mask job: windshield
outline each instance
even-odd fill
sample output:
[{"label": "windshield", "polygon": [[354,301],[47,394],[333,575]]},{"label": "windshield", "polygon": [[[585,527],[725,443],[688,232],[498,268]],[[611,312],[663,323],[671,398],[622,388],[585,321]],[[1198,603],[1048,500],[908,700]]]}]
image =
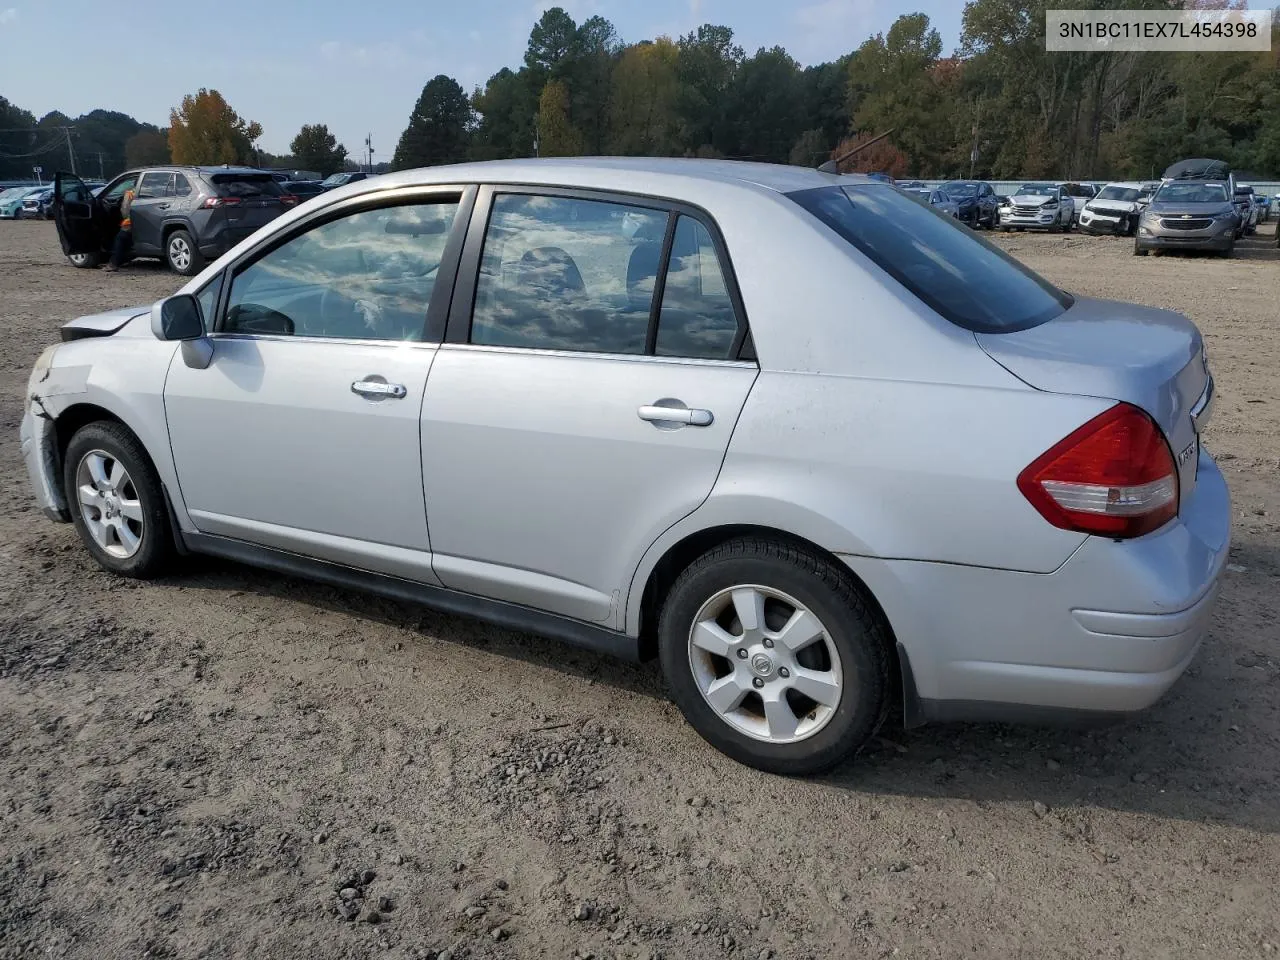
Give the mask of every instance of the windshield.
[{"label": "windshield", "polygon": [[345,184],[349,178],[351,174],[343,173],[335,173],[324,180],[323,184],[327,186],[335,186]]},{"label": "windshield", "polygon": [[1140,192],[1138,188],[1127,187],[1115,185],[1108,185],[1101,190],[1097,195],[1096,199],[1103,200],[1111,200],[1129,202],[1134,202],[1139,198]]},{"label": "windshield", "polygon": [[1227,202],[1227,191],[1221,183],[1197,183],[1171,182],[1162,186],[1155,195],[1154,201],[1162,203],[1196,203]]},{"label": "windshield", "polygon": [[1019,188],[1019,193],[1024,194],[1056,195],[1057,191],[1057,187],[1055,184],[1043,182],[1033,182],[1025,184]]},{"label": "windshield", "polygon": [[978,184],[969,182],[955,182],[944,184],[941,189],[949,196],[956,198],[963,198],[976,196],[978,192]]},{"label": "windshield", "polygon": [[1030,328],[1061,314],[1071,302],[1071,298],[957,221],[908,200],[895,190],[872,184],[843,187],[821,187],[789,194],[791,198],[944,318],[974,332],[998,333]]}]

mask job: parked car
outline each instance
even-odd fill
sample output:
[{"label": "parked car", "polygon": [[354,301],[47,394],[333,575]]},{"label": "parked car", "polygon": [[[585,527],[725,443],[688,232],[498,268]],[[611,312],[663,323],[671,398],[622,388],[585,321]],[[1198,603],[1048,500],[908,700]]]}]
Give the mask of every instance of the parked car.
[{"label": "parked car", "polygon": [[324,190],[331,190],[344,185],[367,179],[369,175],[361,171],[346,171],[333,174],[321,181],[321,185]]},{"label": "parked car", "polygon": [[1235,199],[1243,224],[1241,232],[1246,235],[1250,235],[1256,232],[1256,228],[1260,215],[1260,210],[1255,198],[1253,187],[1245,184],[1237,184],[1234,191]]},{"label": "parked car", "polygon": [[301,201],[326,192],[319,181],[288,181],[281,183],[282,189],[288,194],[295,196]]},{"label": "parked car", "polygon": [[50,518],[71,522],[96,563],[123,577],[173,576],[179,551],[210,554],[468,614],[628,657],[658,656],[675,702],[701,736],[737,760],[777,773],[807,774],[830,766],[868,742],[899,697],[907,720],[1123,713],[1150,706],[1190,664],[1208,624],[1228,555],[1231,512],[1225,480],[1197,437],[1210,416],[1213,386],[1198,329],[1171,311],[1069,295],[958,225],[872,179],[759,163],[622,157],[489,163],[408,170],[292,210],[157,304],[76,319],[35,363],[20,442],[38,504]]},{"label": "parked car", "polygon": [[27,196],[38,192],[44,188],[37,186],[26,186],[5,191],[0,197],[0,219],[22,219],[24,215],[24,202]]},{"label": "parked car", "polygon": [[1259,218],[1259,223],[1264,223],[1269,220],[1272,207],[1272,198],[1264,193],[1255,192],[1255,200],[1258,204],[1260,209]]},{"label": "parked car", "polygon": [[1235,238],[1239,239],[1243,235],[1248,218],[1247,199],[1236,195],[1236,181],[1233,170],[1226,161],[1209,158],[1191,158],[1173,163],[1164,171],[1162,185],[1172,180],[1179,181],[1193,181],[1218,182],[1223,184],[1228,197],[1235,204],[1238,214],[1238,218]]},{"label": "parked car", "polygon": [[998,201],[995,193],[990,184],[978,181],[950,181],[941,185],[940,189],[955,203],[958,209],[957,217],[975,229],[982,226],[994,229],[999,220]]},{"label": "parked car", "polygon": [[1067,191],[1064,183],[1046,182],[1032,182],[1022,185],[1014,195],[1010,197],[1007,206],[999,208],[999,226],[1001,230],[1016,229],[1070,230],[1074,220],[1074,199]]},{"label": "parked car", "polygon": [[53,186],[51,185],[23,196],[23,202],[22,217],[28,219],[52,219],[52,206]]},{"label": "parked car", "polygon": [[1233,251],[1240,218],[1236,207],[1231,201],[1225,182],[1214,180],[1172,180],[1161,186],[1140,216],[1134,247],[1134,255],[1145,256],[1148,252],[1172,249],[1206,250],[1228,258]]},{"label": "parked car", "polygon": [[941,189],[935,189],[926,192],[925,202],[939,213],[948,216],[959,219],[960,215],[960,207],[950,194]]},{"label": "parked car", "polygon": [[95,267],[107,258],[121,221],[120,203],[126,191],[136,187],[132,209],[132,256],[162,259],[174,271],[188,276],[199,272],[208,260],[216,258],[297,203],[297,198],[284,192],[269,173],[257,169],[225,166],[165,166],[129,171],[112,180],[97,196],[76,176],[60,172],[56,178],[54,214],[63,251],[76,267]]},{"label": "parked car", "polygon": [[282,183],[304,181],[321,181],[324,177],[318,172],[299,169],[274,169],[270,171],[273,178]]},{"label": "parked car", "polygon": [[1091,199],[1085,203],[1078,217],[1078,223],[1081,229],[1092,234],[1107,233],[1129,236],[1136,230],[1139,215],[1143,206],[1140,202],[1142,187],[1140,182],[1114,182],[1106,185]]},{"label": "parked car", "polygon": [[1062,185],[1066,191],[1073,199],[1073,225],[1078,224],[1080,212],[1087,202],[1095,197],[1098,191],[1097,187],[1090,183],[1084,182],[1066,182]]}]

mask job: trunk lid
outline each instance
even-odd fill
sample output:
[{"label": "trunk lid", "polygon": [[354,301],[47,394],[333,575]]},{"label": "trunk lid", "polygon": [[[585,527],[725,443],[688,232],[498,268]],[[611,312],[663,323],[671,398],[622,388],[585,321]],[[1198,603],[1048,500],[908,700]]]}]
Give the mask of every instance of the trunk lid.
[{"label": "trunk lid", "polygon": [[974,334],[980,346],[993,359],[1030,386],[1048,392],[1093,396],[1131,403],[1147,412],[1163,430],[1178,468],[1183,498],[1194,489],[1198,456],[1198,432],[1208,415],[1201,416],[1198,428],[1191,414],[1206,392],[1209,378],[1201,334],[1190,320],[1174,312],[1137,305],[1078,297],[1070,309],[1044,324],[1016,332]]}]

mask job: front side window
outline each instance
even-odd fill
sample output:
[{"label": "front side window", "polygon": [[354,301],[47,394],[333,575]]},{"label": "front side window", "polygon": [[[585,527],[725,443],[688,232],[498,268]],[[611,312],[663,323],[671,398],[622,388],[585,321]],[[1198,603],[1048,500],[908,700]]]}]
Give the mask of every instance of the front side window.
[{"label": "front side window", "polygon": [[682,214],[677,221],[660,311],[654,352],[660,356],[676,356],[701,359],[730,360],[738,329],[736,317],[713,240],[707,228],[697,220]]},{"label": "front side window", "polygon": [[1071,302],[1070,297],[950,217],[941,217],[884,186],[868,184],[844,187],[823,187],[792,193],[790,197],[940,315],[963,328],[979,332],[1003,332],[1030,328],[1061,314]]},{"label": "front side window", "polygon": [[499,194],[494,200],[486,235],[477,283],[470,342],[486,345],[623,354],[644,354],[668,213],[620,203],[539,195]]},{"label": "front side window", "polygon": [[366,210],[323,223],[285,242],[237,273],[233,278],[222,332],[387,340],[417,340],[423,337],[426,314],[445,247],[458,207],[457,197],[439,201]]}]

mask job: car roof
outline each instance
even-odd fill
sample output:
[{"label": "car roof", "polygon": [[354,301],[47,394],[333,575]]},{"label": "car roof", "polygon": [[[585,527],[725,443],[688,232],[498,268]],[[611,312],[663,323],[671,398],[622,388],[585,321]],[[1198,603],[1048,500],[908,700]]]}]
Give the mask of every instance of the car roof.
[{"label": "car roof", "polygon": [[603,189],[642,194],[690,190],[709,183],[745,185],[781,193],[826,186],[879,182],[867,176],[830,174],[803,167],[738,161],[683,158],[611,157],[580,157],[572,158],[541,158],[477,162],[423,168],[386,174],[360,181],[347,195],[402,186],[439,183],[505,183]]},{"label": "car roof", "polygon": [[1104,184],[1102,188],[1115,187],[1121,187],[1133,189],[1141,189],[1143,182],[1133,181],[1109,181]]}]

